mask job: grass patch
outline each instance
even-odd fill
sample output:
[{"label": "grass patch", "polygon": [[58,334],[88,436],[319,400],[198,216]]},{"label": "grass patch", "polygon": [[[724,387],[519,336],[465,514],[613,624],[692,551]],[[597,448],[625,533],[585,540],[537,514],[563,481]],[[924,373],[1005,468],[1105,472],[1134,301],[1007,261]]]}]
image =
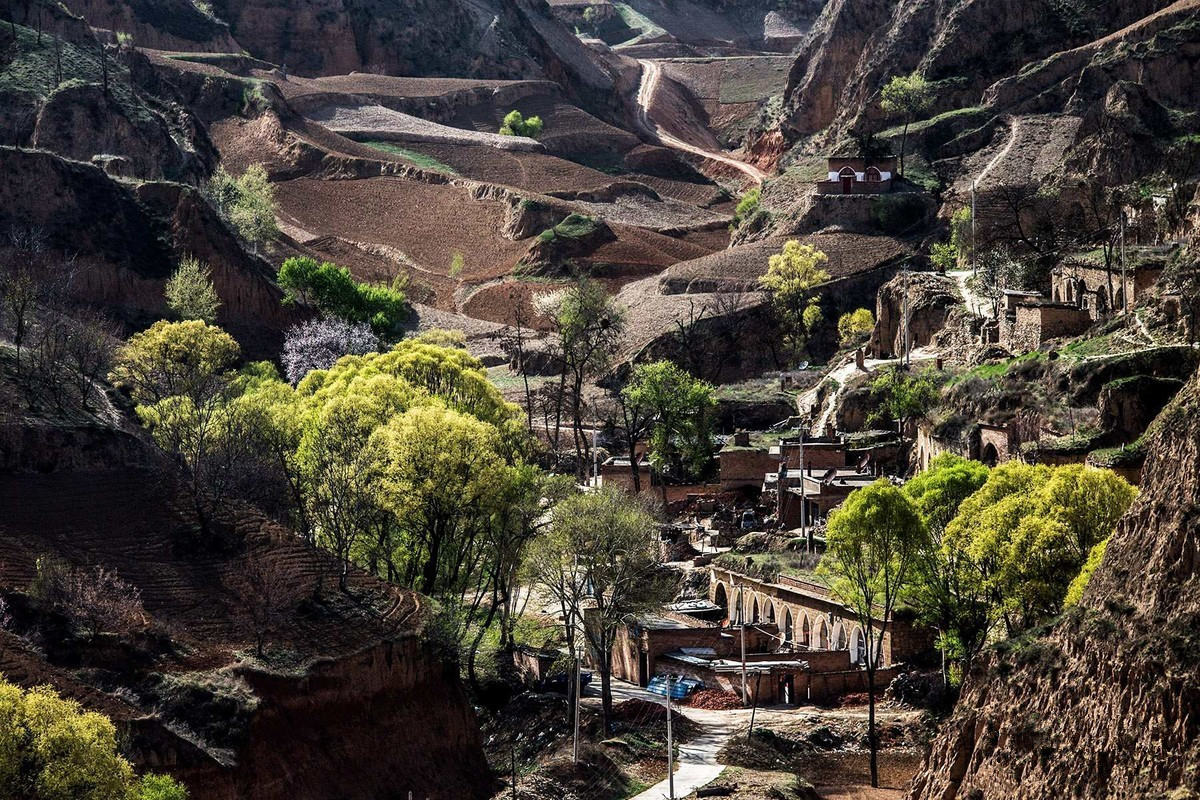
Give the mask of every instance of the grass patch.
[{"label": "grass patch", "polygon": [[[987,118],[990,112],[981,105],[944,112],[924,120],[916,121],[909,125],[908,131],[910,135],[922,132],[935,125],[953,122],[960,122],[968,124],[982,124]],[[899,137],[903,135],[903,124],[887,129],[878,135],[882,138],[888,138]]]},{"label": "grass patch", "polygon": [[614,8],[626,27],[639,32],[635,38],[622,44],[629,45],[640,43],[644,39],[666,35],[667,31],[658,25],[654,21],[638,12],[625,3],[615,3]]},{"label": "grass patch", "polygon": [[422,168],[435,170],[454,175],[459,174],[454,168],[432,157],[410,149],[389,142],[377,141],[364,141],[363,144],[386,153],[399,156]]},{"label": "grass patch", "polygon": [[[60,39],[62,84],[55,85],[56,71],[55,37],[44,32],[39,45],[37,31],[18,25],[16,29],[16,44],[9,49],[12,59],[0,72],[0,90],[30,92],[42,99],[47,99],[56,93],[73,87],[90,84],[99,85],[102,81],[101,51],[99,47],[87,47]],[[127,117],[136,122],[150,122],[153,116],[131,87],[129,70],[109,52],[107,59],[110,93]]]},{"label": "grass patch", "polygon": [[1032,351],[1004,361],[979,365],[955,376],[948,381],[948,386],[953,386],[968,380],[975,379],[987,381],[1001,378],[1018,365],[1033,362],[1040,362],[1046,360],[1047,354],[1041,351]]},{"label": "grass patch", "polygon": [[539,234],[538,240],[542,243],[547,244],[560,239],[583,239],[597,232],[600,228],[600,224],[593,218],[576,213],[572,213],[555,227],[548,229]]},{"label": "grass patch", "polygon": [[781,391],[778,377],[765,377],[753,378],[737,383],[719,385],[715,387],[714,397],[719,402],[744,403],[756,403],[789,402],[792,395],[788,393]]}]

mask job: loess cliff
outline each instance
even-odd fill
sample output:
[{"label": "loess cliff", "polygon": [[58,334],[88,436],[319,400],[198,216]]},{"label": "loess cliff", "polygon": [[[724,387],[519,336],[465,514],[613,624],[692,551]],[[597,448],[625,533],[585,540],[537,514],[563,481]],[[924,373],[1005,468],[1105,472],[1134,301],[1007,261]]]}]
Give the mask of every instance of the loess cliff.
[{"label": "loess cliff", "polygon": [[1028,798],[1193,798],[1200,789],[1200,518],[1200,376],[1195,376],[1152,426],[1142,493],[1118,527],[1080,605],[1052,627],[1010,642],[990,655],[985,666],[969,678],[952,720],[943,728],[924,771],[914,781],[912,800]]},{"label": "loess cliff", "polygon": [[[454,800],[490,796],[491,782],[475,717],[452,665],[427,631],[429,601],[361,574],[352,575],[347,594],[337,590],[337,565],[252,509],[230,510],[205,535],[198,531],[154,450],[134,434],[80,414],[72,419],[0,417],[0,591],[12,618],[0,636],[0,673],[24,686],[47,684],[114,719],[123,735],[124,749],[138,768],[168,772],[186,783],[194,800],[282,800],[414,796]],[[87,568],[100,565],[139,589],[147,618],[144,631],[87,638],[62,633],[61,622],[27,594],[42,559]],[[254,617],[240,579],[247,559],[268,559],[290,590],[278,612],[264,660],[254,657]]]}]

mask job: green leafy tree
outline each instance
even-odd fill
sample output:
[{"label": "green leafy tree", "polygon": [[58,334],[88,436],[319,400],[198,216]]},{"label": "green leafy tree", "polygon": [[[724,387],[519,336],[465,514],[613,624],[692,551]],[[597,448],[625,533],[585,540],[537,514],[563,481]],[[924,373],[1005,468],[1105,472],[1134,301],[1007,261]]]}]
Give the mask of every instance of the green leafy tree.
[{"label": "green leafy tree", "polygon": [[349,322],[369,323],[377,336],[394,336],[400,325],[408,317],[408,306],[403,292],[396,288],[356,282],[348,270],[330,262],[320,262],[308,257],[291,257],[284,262],[278,273],[278,284],[285,294],[285,302],[300,302],[312,305],[324,313]]},{"label": "green leafy tree", "polygon": [[1108,538],[1136,495],[1136,490],[1112,471],[1077,465],[1050,468],[1009,462],[993,470],[982,488],[965,501],[946,531],[946,547],[961,550],[985,590],[990,613],[1010,635],[1061,612],[1070,584],[1082,570],[1096,545]]},{"label": "green leafy tree", "polygon": [[241,237],[251,244],[256,255],[259,245],[276,237],[279,233],[275,218],[275,203],[274,191],[264,167],[259,163],[247,168],[241,176],[235,178],[220,166],[209,182],[207,193],[222,216],[231,224]]},{"label": "green leafy tree", "polygon": [[671,362],[664,360],[635,366],[629,383],[623,392],[626,403],[648,421],[650,433],[650,460],[659,476],[664,506],[667,500],[666,476],[670,475],[678,478],[701,477],[711,468],[713,451],[712,434],[712,415],[716,405],[711,385],[695,378]]},{"label": "green leafy tree", "polygon": [[570,496],[552,510],[549,532],[531,543],[528,568],[535,581],[562,606],[566,628],[581,628],[601,678],[602,706],[605,736],[611,734],[612,700],[611,683],[613,648],[619,627],[632,615],[658,607],[674,594],[673,580],[662,576],[656,521],[643,507],[616,488],[606,487],[595,492]]},{"label": "green leafy tree", "polygon": [[906,494],[886,480],[882,480],[852,493],[841,507],[830,515],[827,533],[827,549],[818,568],[829,581],[834,597],[852,610],[867,639],[868,655],[865,664],[869,699],[868,726],[871,784],[878,787],[878,755],[879,739],[875,719],[876,675],[886,632],[900,600],[918,568],[921,553],[927,548],[927,533],[918,511]]},{"label": "green leafy tree", "polygon": [[760,286],[771,295],[772,304],[783,323],[791,355],[796,358],[806,347],[813,330],[823,320],[817,288],[831,278],[823,266],[828,260],[827,255],[811,246],[795,240],[786,242],[781,252],[769,258],[767,273],[760,280]]},{"label": "green leafy tree", "polygon": [[61,698],[51,687],[40,687],[26,691],[8,682],[0,681],[0,800],[186,800],[187,790],[168,777],[148,775],[137,781],[131,766],[117,751],[116,728],[106,716],[84,710],[77,702]]},{"label": "green leafy tree", "polygon": [[897,425],[902,450],[904,446],[906,430],[911,422],[924,416],[937,402],[939,395],[936,377],[930,372],[913,372],[905,368],[897,366],[880,371],[869,385],[871,399],[874,409],[868,416],[868,423],[874,425]]},{"label": "green leafy tree", "polygon": [[403,581],[426,594],[452,602],[463,596],[474,573],[471,566],[480,562],[491,515],[496,511],[506,476],[500,437],[495,428],[473,417],[435,406],[417,407],[397,417],[374,434],[371,444],[381,462],[382,505],[394,515],[399,535],[394,558]]},{"label": "green leafy tree", "polygon": [[159,321],[145,331],[133,335],[119,351],[109,378],[112,383],[129,391],[135,402],[141,405],[149,405],[171,397],[186,397],[199,404],[223,388],[226,381],[223,375],[241,355],[238,343],[226,332],[201,320],[189,320],[181,322]]},{"label": "green leafy tree", "polygon": [[965,672],[987,637],[991,623],[984,587],[963,551],[955,547],[947,547],[946,530],[964,501],[982,487],[990,471],[983,464],[946,453],[934,458],[926,469],[905,484],[903,491],[909,497],[925,525],[928,538],[917,563],[909,593],[909,603],[917,609],[922,620],[939,630],[939,647],[943,653],[943,679],[948,683],[947,659],[961,660]]},{"label": "green leafy tree", "polygon": [[179,317],[186,320],[200,320],[211,324],[216,321],[217,313],[221,304],[211,278],[211,271],[209,267],[191,255],[182,258],[179,267],[167,282],[165,292],[168,307]]},{"label": "green leafy tree", "polygon": [[917,73],[906,76],[894,76],[882,90],[881,105],[883,112],[892,118],[902,120],[903,128],[900,151],[900,173],[904,176],[908,129],[911,123],[923,118],[930,112],[934,100],[933,89],[923,76]]},{"label": "green leafy tree", "polygon": [[869,309],[860,308],[852,312],[847,312],[840,317],[838,323],[839,338],[843,347],[849,347],[860,343],[873,331],[875,324],[874,314]]},{"label": "green leafy tree", "polygon": [[520,111],[512,110],[505,117],[499,132],[501,135],[526,137],[536,139],[541,133],[544,127],[544,121],[538,116],[533,116],[526,118]]}]

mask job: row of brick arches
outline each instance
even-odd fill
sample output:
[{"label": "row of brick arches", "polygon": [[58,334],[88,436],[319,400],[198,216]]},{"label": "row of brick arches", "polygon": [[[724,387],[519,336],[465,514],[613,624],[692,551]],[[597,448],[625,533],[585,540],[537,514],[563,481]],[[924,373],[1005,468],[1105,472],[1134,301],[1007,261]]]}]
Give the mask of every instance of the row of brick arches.
[{"label": "row of brick arches", "polygon": [[860,626],[841,619],[832,614],[804,608],[742,587],[733,588],[734,598],[731,606],[725,584],[717,582],[715,589],[714,602],[726,610],[731,624],[746,623],[778,631],[781,649],[792,649],[817,651],[840,650],[851,650],[851,663],[863,664],[867,659],[868,641]]}]

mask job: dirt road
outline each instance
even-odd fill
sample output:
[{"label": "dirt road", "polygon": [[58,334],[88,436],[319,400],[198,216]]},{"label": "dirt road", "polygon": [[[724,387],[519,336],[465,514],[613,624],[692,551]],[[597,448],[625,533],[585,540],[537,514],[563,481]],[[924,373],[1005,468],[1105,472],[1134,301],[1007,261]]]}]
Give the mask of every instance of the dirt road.
[{"label": "dirt road", "polygon": [[650,116],[650,106],[658,89],[661,78],[661,68],[655,61],[641,59],[642,72],[641,81],[637,97],[638,113],[638,122],[645,132],[656,138],[665,146],[680,150],[731,166],[742,172],[759,184],[766,180],[768,173],[750,164],[717,152],[697,147],[670,134],[657,125]]}]

